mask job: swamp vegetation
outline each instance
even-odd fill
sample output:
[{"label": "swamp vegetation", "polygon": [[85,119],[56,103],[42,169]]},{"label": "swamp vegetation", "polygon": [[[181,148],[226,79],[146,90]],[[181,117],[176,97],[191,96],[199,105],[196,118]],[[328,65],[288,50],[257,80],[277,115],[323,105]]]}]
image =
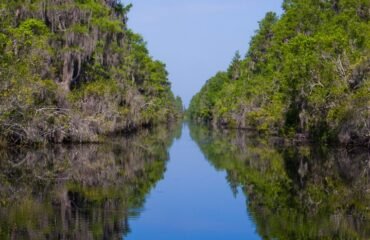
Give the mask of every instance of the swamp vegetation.
[{"label": "swamp vegetation", "polygon": [[[370,2],[366,0],[283,0],[284,13],[280,16],[271,12],[262,20],[245,57],[237,53],[227,71],[216,73],[192,99],[187,114],[191,120],[184,124],[182,99],[173,95],[164,63],[152,59],[142,37],[127,27],[127,14],[131,6],[115,0],[0,0],[0,239],[129,239],[133,222],[144,229],[145,235],[158,240],[166,234],[180,240],[185,236],[184,229],[200,239],[216,239],[217,235],[259,239],[370,239],[370,153]],[[139,221],[146,211],[146,201],[153,201],[156,208],[143,223]],[[167,182],[155,193],[161,196],[154,200],[148,197],[159,181]],[[168,169],[176,173],[165,179],[169,159],[173,165]],[[227,194],[235,198],[226,202],[221,200]],[[173,208],[175,217],[164,219]],[[168,152],[176,138],[174,154]],[[166,220],[167,225],[147,224]],[[159,237],[150,231],[162,232]],[[182,217],[193,220],[185,223]]]},{"label": "swamp vegetation", "polygon": [[233,128],[251,129],[266,133],[304,140],[308,139],[316,141],[356,145],[369,145],[370,139],[370,2],[366,0],[285,0],[283,4],[284,13],[280,17],[272,12],[266,14],[265,18],[260,21],[258,30],[250,42],[249,50],[243,59],[238,52],[226,72],[218,73],[206,83],[199,93],[193,97],[189,109],[189,116],[196,121],[206,121],[218,126]]},{"label": "swamp vegetation", "polygon": [[128,131],[145,126],[171,121],[181,115],[182,107],[181,98],[175,98],[171,90],[164,64],[151,58],[142,37],[127,27],[127,13],[130,8],[115,0],[18,0],[12,1],[0,0],[0,137],[3,143],[20,143],[24,144],[46,142],[97,142],[105,134],[123,131]]}]

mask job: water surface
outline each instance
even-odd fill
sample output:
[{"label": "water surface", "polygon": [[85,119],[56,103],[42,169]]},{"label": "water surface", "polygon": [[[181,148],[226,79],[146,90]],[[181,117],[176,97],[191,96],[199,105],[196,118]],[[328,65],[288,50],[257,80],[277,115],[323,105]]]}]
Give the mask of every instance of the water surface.
[{"label": "water surface", "polygon": [[170,158],[164,178],[151,193],[147,199],[144,210],[139,218],[131,221],[132,234],[128,235],[128,239],[151,239],[154,235],[156,239],[210,239],[214,240],[221,239],[260,239],[255,230],[255,226],[253,222],[249,217],[245,206],[246,202],[246,198],[242,193],[234,195],[226,179],[226,175],[225,171],[215,169],[207,160],[197,145],[191,138],[188,126],[184,125],[182,137],[176,141],[170,150]]},{"label": "water surface", "polygon": [[351,150],[318,146],[282,146],[277,138],[262,138],[244,131],[220,130],[194,125],[178,124],[139,132],[133,135],[113,138],[103,145],[89,145],[59,146],[37,149],[14,149],[0,152],[0,239],[213,239],[370,239],[370,211],[369,150]]}]

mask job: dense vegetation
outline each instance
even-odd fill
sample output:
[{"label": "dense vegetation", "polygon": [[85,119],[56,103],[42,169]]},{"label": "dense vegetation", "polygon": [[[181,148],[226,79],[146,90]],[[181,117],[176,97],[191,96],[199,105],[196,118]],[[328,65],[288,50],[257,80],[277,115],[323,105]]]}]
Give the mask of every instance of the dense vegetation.
[{"label": "dense vegetation", "polygon": [[50,148],[39,148],[35,150],[28,150],[24,148],[10,151],[0,150],[0,239],[124,239],[130,231],[129,220],[140,215],[147,195],[159,180],[163,178],[168,158],[168,150],[175,137],[181,136],[181,127],[171,125],[167,127],[146,129],[125,138],[115,138],[103,144],[90,145],[57,145]]},{"label": "dense vegetation", "polygon": [[214,124],[229,127],[257,129],[259,131],[293,137],[297,136],[324,141],[339,141],[345,144],[370,144],[370,0],[285,0],[283,4],[284,13],[279,17],[274,13],[269,12],[259,24],[259,29],[251,40],[249,50],[243,60],[237,52],[227,72],[220,72],[208,81],[198,94],[193,98],[189,108],[189,114],[192,119],[210,122]]},{"label": "dense vegetation", "polygon": [[127,15],[130,5],[126,6],[115,0],[18,0],[12,1],[0,0],[0,142],[32,143],[37,142],[72,142],[98,141],[100,136],[111,132],[124,131],[171,120],[177,117],[182,109],[181,99],[173,97],[164,64],[151,58],[142,38],[126,27]]},{"label": "dense vegetation", "polygon": [[212,130],[200,126],[190,125],[192,138],[197,142],[202,151],[209,161],[217,170],[226,171],[228,184],[235,194],[241,193],[246,195],[248,212],[255,223],[258,234],[264,239],[369,239],[370,233],[369,223],[370,215],[369,175],[370,173],[368,152],[359,150],[353,151],[342,148],[322,148],[308,145],[297,147],[281,147],[279,138],[260,138],[245,131],[227,130]]}]

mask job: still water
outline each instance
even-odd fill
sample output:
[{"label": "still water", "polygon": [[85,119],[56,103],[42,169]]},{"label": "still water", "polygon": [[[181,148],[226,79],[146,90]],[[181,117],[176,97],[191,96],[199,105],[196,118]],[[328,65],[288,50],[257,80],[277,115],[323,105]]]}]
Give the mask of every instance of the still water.
[{"label": "still water", "polygon": [[170,150],[170,160],[167,165],[167,169],[164,178],[148,196],[144,209],[140,217],[131,221],[131,225],[132,233],[128,235],[128,239],[151,239],[154,235],[156,239],[210,239],[214,240],[223,239],[260,239],[255,231],[255,227],[246,210],[246,198],[242,193],[234,195],[229,186],[226,180],[226,175],[225,171],[218,171],[209,163],[195,142],[191,139],[190,135],[189,128],[185,125],[180,139],[176,141]]},{"label": "still water", "polygon": [[280,139],[263,139],[241,131],[222,131],[194,125],[179,124],[150,130],[145,130],[131,136],[111,138],[106,144],[98,145],[59,146],[33,150],[17,149],[0,151],[0,239],[130,239],[134,240],[149,239],[359,239],[370,239],[370,194],[369,169],[370,155],[368,150],[349,150],[310,146],[282,147]]}]

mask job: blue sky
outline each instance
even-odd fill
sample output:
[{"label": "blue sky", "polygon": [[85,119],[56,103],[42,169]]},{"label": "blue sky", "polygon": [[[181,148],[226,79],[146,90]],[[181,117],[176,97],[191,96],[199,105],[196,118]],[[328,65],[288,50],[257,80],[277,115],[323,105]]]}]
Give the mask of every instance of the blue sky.
[{"label": "blue sky", "polygon": [[184,1],[176,0],[128,0],[124,3],[133,3],[133,7],[129,14],[129,27],[142,35],[147,42],[149,50],[152,56],[166,64],[173,90],[175,94],[181,96],[186,107],[192,96],[198,92],[204,83],[218,71],[226,70],[234,54],[238,49],[243,56],[248,48],[250,39],[258,27],[258,23],[269,10],[281,14],[281,8],[282,0],[188,0]]}]

